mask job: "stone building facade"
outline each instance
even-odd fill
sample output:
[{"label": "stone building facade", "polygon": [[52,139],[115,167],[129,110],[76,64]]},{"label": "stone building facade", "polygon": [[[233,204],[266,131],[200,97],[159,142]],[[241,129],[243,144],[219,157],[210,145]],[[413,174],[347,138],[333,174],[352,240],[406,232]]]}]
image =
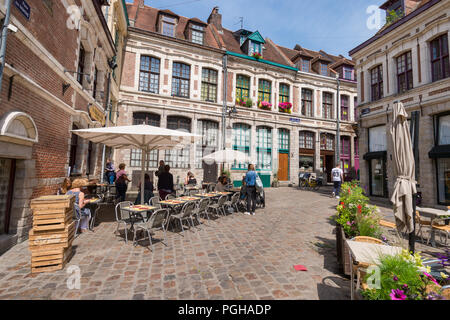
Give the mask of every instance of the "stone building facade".
[{"label": "stone building facade", "polygon": [[[72,0],[50,1],[12,1],[10,24],[16,27],[17,31],[8,33],[6,48],[6,61],[2,79],[0,102],[0,254],[16,243],[27,238],[32,222],[29,200],[42,195],[55,194],[63,179],[69,175],[96,178],[101,174],[101,147],[78,138],[69,131],[73,129],[102,126],[104,119],[107,76],[111,70],[109,62],[116,54],[113,41],[102,12],[102,6],[108,4],[103,0]],[[6,15],[5,0],[0,2],[0,20]]]},{"label": "stone building facade", "polygon": [[404,1],[388,1],[380,7],[388,13],[395,9],[399,13],[397,19],[384,26],[376,35],[349,52],[355,62],[358,79],[358,112],[361,113],[359,122],[360,152],[362,157],[360,174],[361,182],[371,196],[390,197],[395,183],[392,161],[392,143],[389,133],[389,128],[392,122],[392,109],[395,101],[402,101],[409,115],[414,111],[420,111],[418,134],[419,161],[415,164],[420,168],[417,177],[424,206],[437,206],[450,205],[450,83],[450,76],[448,42],[450,23],[450,1],[428,0],[417,1],[406,0]]},{"label": "stone building facade", "polygon": [[[337,84],[335,73],[340,74],[341,135],[344,142],[345,155],[341,156],[346,170],[358,166],[358,158],[355,154],[355,124],[354,103],[356,99],[356,84],[353,71],[354,63],[344,57],[308,50],[298,45],[293,49],[284,48],[261,36],[259,32],[241,29],[234,32],[223,27],[218,7],[214,8],[206,22],[196,18],[186,18],[168,10],[160,10],[144,5],[143,1],[136,0],[131,4],[127,4],[130,22],[120,92],[120,109],[118,125],[127,125],[144,123],[175,129],[182,129],[203,135],[202,141],[181,151],[154,151],[149,156],[148,170],[156,170],[159,160],[163,160],[170,165],[176,181],[182,183],[188,171],[192,171],[199,181],[216,181],[219,170],[218,165],[201,162],[203,155],[222,149],[222,138],[224,134],[226,147],[246,152],[253,160],[266,185],[270,185],[275,173],[281,182],[297,183],[299,170],[330,172],[335,163],[337,117],[336,98]],[[133,176],[141,169],[141,154],[137,151],[118,150],[115,154],[115,163],[124,162]],[[246,164],[230,164],[232,179],[238,186],[246,169]],[[222,120],[224,105],[233,112],[227,112],[225,125]],[[258,53],[262,57],[255,58],[253,53]]]}]

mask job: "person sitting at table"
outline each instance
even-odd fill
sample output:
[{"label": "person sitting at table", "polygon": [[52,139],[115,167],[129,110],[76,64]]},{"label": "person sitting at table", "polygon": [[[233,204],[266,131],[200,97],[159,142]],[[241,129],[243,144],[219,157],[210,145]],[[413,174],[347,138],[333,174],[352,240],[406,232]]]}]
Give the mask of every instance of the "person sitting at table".
[{"label": "person sitting at table", "polygon": [[226,176],[222,176],[218,178],[218,183],[216,184],[215,191],[219,192],[223,192],[227,190],[226,189],[227,180]]},{"label": "person sitting at table", "polygon": [[195,185],[197,184],[197,180],[195,178],[193,173],[189,171],[187,174],[186,178],[185,179],[185,185]]},{"label": "person sitting at table", "polygon": [[173,175],[169,172],[170,170],[170,166],[166,165],[164,169],[164,172],[159,175],[158,184],[157,183],[159,194],[161,199],[164,200],[168,194],[172,194],[174,191]]},{"label": "person sitting at table", "polygon": [[115,169],[115,168],[111,160],[109,159],[107,159],[105,171],[107,180],[106,178],[107,183],[112,184],[113,184],[116,178]]},{"label": "person sitting at table", "polygon": [[[153,194],[154,186],[150,178],[149,174],[145,174],[144,179],[144,203],[148,203],[151,198],[154,197],[154,192]],[[141,204],[141,182],[139,182],[139,191],[136,199],[134,203],[136,205]]]},{"label": "person sitting at table", "polygon": [[117,193],[116,199],[119,199],[119,203],[125,201],[126,197],[127,187],[127,183],[131,181],[132,180],[129,180],[126,173],[125,168],[126,165],[123,163],[119,165],[119,170],[116,175],[116,183],[115,181]]},{"label": "person sitting at table", "polygon": [[72,183],[70,178],[66,177],[63,182],[60,188],[58,189],[57,194],[58,195],[65,195],[71,187]]},{"label": "person sitting at table", "polygon": [[80,228],[82,233],[86,232],[88,228],[91,215],[90,209],[85,207],[86,204],[89,203],[89,200],[85,198],[86,187],[90,185],[87,179],[76,178],[72,183],[70,190],[65,195],[75,195],[75,201],[74,208],[78,217],[80,217]]}]

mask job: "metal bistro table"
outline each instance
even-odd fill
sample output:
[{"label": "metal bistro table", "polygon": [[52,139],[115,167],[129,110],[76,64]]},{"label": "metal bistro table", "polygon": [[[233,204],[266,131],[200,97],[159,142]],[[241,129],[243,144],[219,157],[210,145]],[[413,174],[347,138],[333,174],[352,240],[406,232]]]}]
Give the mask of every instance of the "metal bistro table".
[{"label": "metal bistro table", "polygon": [[432,226],[433,224],[433,220],[438,219],[445,216],[449,216],[450,214],[448,211],[431,208],[424,208],[416,207],[416,210],[422,215],[431,219],[431,224],[430,228],[431,228],[430,240],[432,247],[436,247],[435,236],[435,231]]},{"label": "metal bistro table", "polygon": [[144,220],[144,218],[142,215],[145,211],[147,220],[149,219],[151,215],[147,214],[151,211],[153,211],[157,209],[157,207],[146,205],[134,205],[130,207],[126,207],[122,208],[122,210],[127,211],[132,215],[131,224],[131,229],[135,228],[134,227],[134,224],[137,219],[138,218],[142,218],[140,219]]},{"label": "metal bistro table", "polygon": [[397,247],[377,244],[371,243],[354,241],[350,240],[346,240],[346,244],[349,249],[350,258],[351,274],[351,300],[354,300],[354,279],[353,266],[352,268],[354,262],[361,263],[372,264],[374,265],[379,263],[379,257],[383,255],[394,255],[399,254],[403,251],[401,247]]},{"label": "metal bistro table", "polygon": [[[92,232],[93,230],[93,229],[96,217],[99,211],[102,204],[103,199],[98,197],[93,197],[95,198],[90,198],[88,203],[85,204],[86,207],[90,209],[93,214],[91,218],[91,220],[89,224],[89,228]],[[95,210],[92,210],[94,205],[95,205]]]}]

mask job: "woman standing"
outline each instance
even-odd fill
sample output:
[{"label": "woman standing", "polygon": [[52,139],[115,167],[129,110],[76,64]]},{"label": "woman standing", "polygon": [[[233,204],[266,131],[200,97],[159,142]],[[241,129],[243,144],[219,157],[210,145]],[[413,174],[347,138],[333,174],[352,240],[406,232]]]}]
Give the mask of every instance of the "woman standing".
[{"label": "woman standing", "polygon": [[76,214],[80,219],[80,227],[82,234],[88,230],[89,222],[91,217],[91,213],[89,208],[85,208],[85,205],[90,201],[87,199],[85,199],[85,189],[89,184],[88,179],[75,179],[72,183],[71,189],[65,195],[75,195],[75,202],[74,207]]},{"label": "woman standing", "polygon": [[119,199],[119,203],[125,201],[126,197],[127,187],[127,183],[131,181],[132,180],[129,180],[125,171],[126,164],[122,163],[119,166],[119,170],[116,175],[116,183],[115,181],[117,193],[116,199]]},{"label": "woman standing", "polygon": [[256,203],[256,179],[257,175],[253,164],[249,164],[248,168],[248,172],[247,172],[245,177],[245,181],[247,196],[247,212],[245,212],[245,214],[250,215],[255,215]]}]

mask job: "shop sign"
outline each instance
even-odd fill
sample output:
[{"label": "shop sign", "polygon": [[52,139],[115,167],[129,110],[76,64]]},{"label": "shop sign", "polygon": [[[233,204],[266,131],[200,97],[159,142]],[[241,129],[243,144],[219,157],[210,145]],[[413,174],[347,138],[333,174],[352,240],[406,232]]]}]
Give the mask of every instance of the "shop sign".
[{"label": "shop sign", "polygon": [[28,21],[30,18],[31,9],[28,3],[24,0],[15,0],[14,3],[14,4],[25,17]]},{"label": "shop sign", "polygon": [[300,119],[296,118],[290,118],[289,121],[297,123],[300,123]]},{"label": "shop sign", "polygon": [[104,126],[106,121],[105,120],[105,115],[103,111],[96,106],[95,105],[91,105],[89,108],[89,113],[90,117],[93,121],[97,121],[99,122]]}]

